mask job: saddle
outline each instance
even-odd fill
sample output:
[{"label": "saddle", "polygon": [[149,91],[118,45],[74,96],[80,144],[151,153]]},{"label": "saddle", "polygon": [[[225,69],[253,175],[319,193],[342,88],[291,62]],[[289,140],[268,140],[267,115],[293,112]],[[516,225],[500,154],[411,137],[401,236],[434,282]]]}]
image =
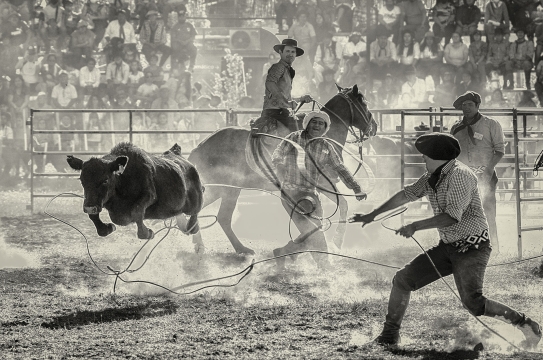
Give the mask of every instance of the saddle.
[{"label": "saddle", "polygon": [[265,178],[272,179],[277,176],[271,172],[272,166],[271,158],[274,151],[282,140],[257,134],[262,133],[268,134],[283,138],[291,133],[302,129],[302,123],[305,113],[298,113],[293,117],[289,117],[287,126],[281,122],[269,117],[262,117],[251,119],[250,123],[251,129],[251,134],[248,138],[245,149],[246,160],[250,168]]}]

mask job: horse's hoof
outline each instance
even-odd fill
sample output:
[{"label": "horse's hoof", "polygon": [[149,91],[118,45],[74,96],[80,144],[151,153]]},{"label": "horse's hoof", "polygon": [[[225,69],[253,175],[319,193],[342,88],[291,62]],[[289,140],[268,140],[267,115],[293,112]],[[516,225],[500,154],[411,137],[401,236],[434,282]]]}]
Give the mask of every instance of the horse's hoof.
[{"label": "horse's hoof", "polygon": [[196,254],[204,254],[206,249],[204,244],[200,243],[195,243],[194,245],[194,249]]}]

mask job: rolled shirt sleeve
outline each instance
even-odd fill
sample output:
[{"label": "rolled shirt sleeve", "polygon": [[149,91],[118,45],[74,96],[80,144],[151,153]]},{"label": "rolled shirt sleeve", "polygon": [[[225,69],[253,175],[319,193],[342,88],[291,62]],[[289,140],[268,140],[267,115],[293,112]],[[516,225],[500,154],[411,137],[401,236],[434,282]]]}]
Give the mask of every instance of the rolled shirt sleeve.
[{"label": "rolled shirt sleeve", "polygon": [[427,195],[428,191],[430,187],[428,181],[430,174],[426,173],[414,183],[410,185],[404,186],[404,192],[407,199],[411,202],[419,199]]},{"label": "rolled shirt sleeve", "polygon": [[491,123],[490,130],[492,142],[494,150],[494,152],[505,153],[505,140],[503,131],[501,125],[498,121],[495,121]]}]

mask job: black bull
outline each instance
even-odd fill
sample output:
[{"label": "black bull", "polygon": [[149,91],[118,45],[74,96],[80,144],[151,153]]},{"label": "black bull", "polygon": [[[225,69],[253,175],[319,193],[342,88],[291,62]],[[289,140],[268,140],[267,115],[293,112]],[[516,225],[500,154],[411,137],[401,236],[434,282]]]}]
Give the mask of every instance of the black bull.
[{"label": "black bull", "polygon": [[[158,156],[152,155],[129,143],[120,143],[113,148],[110,153],[100,158],[93,157],[87,161],[69,155],[67,161],[72,168],[81,172],[80,180],[84,190],[84,202],[83,209],[95,225],[99,236],[106,236],[116,230],[113,224],[104,224],[98,216],[103,208],[107,209],[114,224],[124,226],[136,222],[138,229],[138,239],[149,239],[153,237],[153,231],[144,225],[143,219],[166,219],[175,216],[182,231],[193,233],[198,231],[198,215],[203,205],[203,189],[198,172],[193,165],[181,156],[181,148],[176,144],[169,150]],[[190,216],[188,224],[183,214]]]}]

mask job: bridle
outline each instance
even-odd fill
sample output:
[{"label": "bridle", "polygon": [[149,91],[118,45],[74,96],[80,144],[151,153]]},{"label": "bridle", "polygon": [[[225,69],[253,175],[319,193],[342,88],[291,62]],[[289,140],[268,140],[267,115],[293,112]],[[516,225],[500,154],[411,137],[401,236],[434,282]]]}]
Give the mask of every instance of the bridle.
[{"label": "bridle", "polygon": [[[361,160],[363,160],[363,142],[367,139],[371,138],[371,134],[373,129],[373,117],[369,118],[366,112],[359,103],[354,101],[349,95],[349,92],[352,92],[352,89],[342,89],[336,96],[342,97],[346,101],[349,106],[351,117],[349,124],[348,124],[335,112],[326,106],[335,96],[324,105],[321,104],[315,101],[321,108],[321,110],[325,110],[331,114],[338,118],[355,139],[354,142],[358,144],[359,154]],[[355,120],[356,111],[361,115],[366,125],[364,132],[360,129],[358,129],[360,135],[357,135],[353,125]],[[354,174],[355,175],[360,170],[360,163]]]}]

